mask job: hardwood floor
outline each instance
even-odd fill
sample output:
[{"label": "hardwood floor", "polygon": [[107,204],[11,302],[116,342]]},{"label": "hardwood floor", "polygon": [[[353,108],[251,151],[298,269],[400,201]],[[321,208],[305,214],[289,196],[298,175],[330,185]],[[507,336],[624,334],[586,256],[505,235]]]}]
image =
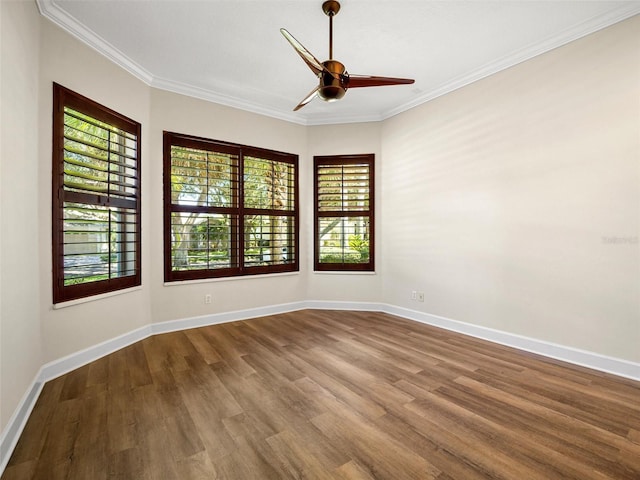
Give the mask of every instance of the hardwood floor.
[{"label": "hardwood floor", "polygon": [[640,384],[380,313],[328,311],[303,311],[155,336],[123,349],[46,384],[2,479],[130,479],[234,479],[370,479],[527,479],[640,479]]}]

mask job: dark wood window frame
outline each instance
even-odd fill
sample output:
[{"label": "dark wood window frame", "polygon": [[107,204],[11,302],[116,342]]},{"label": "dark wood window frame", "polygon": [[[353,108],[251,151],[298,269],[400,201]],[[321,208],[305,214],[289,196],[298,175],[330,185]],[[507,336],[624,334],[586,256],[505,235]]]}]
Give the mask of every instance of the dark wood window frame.
[{"label": "dark wood window frame", "polygon": [[[169,282],[291,272],[299,272],[299,220],[298,155],[172,132],[164,131],[163,136],[164,243],[164,282]],[[229,205],[181,205],[172,201],[172,147],[183,147],[196,150],[235,156],[237,163],[231,170],[230,182],[234,184],[230,188],[233,199]],[[180,212],[191,214],[216,215],[229,215],[229,248],[230,258],[227,266],[212,268],[185,269],[181,270],[175,267],[172,251],[172,215]],[[293,193],[291,197],[293,209],[262,208],[251,208],[245,205],[245,157],[254,157],[268,161],[279,162],[293,167],[292,183]],[[291,245],[287,252],[287,262],[256,265],[249,265],[245,258],[246,235],[243,227],[247,216],[285,217],[293,221],[293,228],[290,232]]]},{"label": "dark wood window frame", "polygon": [[[314,271],[375,272],[375,223],[374,219],[375,203],[375,154],[358,154],[355,155],[314,156]],[[368,227],[366,243],[361,245],[360,252],[361,258],[350,262],[345,260],[346,255],[343,247],[343,262],[337,262],[321,261],[321,232],[322,234],[321,223],[323,219],[332,218],[353,219],[363,217],[366,221]],[[345,200],[342,208],[331,209],[320,206],[325,201],[321,198],[324,194],[320,190],[320,171],[324,168],[341,167],[351,168],[358,165],[366,165],[368,169],[368,201],[352,203],[348,208],[344,208]]]},{"label": "dark wood window frame", "polygon": [[[53,88],[52,239],[53,281],[53,304],[134,287],[141,285],[141,195],[140,190],[141,146],[141,124],[90,99],[54,83]],[[101,231],[103,240],[96,240],[74,249],[107,247],[107,251],[92,256],[96,263],[90,267],[101,271],[100,275],[74,274],[68,266],[65,273],[65,257],[68,261],[75,255],[73,245],[67,241],[70,236],[77,235],[78,218],[69,217],[84,209],[88,213],[85,223],[101,223],[107,230]],[[77,111],[82,118],[76,121],[91,125],[107,134],[106,147],[94,147],[81,143],[86,140],[82,133],[73,133],[73,125],[66,124],[73,115]],[[100,186],[92,187],[90,183],[97,174],[101,175]],[[102,220],[91,219],[91,215],[102,215]],[[93,163],[91,159],[97,150],[100,154]]]}]

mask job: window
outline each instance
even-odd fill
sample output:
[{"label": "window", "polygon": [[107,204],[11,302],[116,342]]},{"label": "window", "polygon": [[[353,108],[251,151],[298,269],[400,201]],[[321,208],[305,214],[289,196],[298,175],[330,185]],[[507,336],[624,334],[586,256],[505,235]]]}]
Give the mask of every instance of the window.
[{"label": "window", "polygon": [[53,210],[52,214],[53,246],[53,299],[56,303],[141,285],[140,176],[140,124],[59,85],[54,83],[53,145]]},{"label": "window", "polygon": [[315,240],[314,257],[314,270],[319,271],[374,271],[374,154],[369,154],[357,155],[321,156],[314,157],[314,203],[315,207],[314,236]]},{"label": "window", "polygon": [[298,271],[298,244],[297,155],[283,153],[173,133],[164,132],[165,281],[170,281]]}]

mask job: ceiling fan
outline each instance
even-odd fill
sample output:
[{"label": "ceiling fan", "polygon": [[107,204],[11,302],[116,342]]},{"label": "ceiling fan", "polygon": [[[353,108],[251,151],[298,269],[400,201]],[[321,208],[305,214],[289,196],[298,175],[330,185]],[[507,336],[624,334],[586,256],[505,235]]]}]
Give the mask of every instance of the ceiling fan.
[{"label": "ceiling fan", "polygon": [[340,11],[340,3],[335,0],[327,0],[322,5],[322,10],[329,18],[329,60],[320,62],[299,42],[285,29],[281,28],[281,32],[308,66],[319,79],[319,85],[310,92],[293,110],[296,111],[303,107],[317,96],[324,100],[329,102],[341,99],[349,88],[355,88],[379,86],[406,84],[414,83],[413,79],[363,75],[350,75],[343,64],[333,58],[333,17]]}]

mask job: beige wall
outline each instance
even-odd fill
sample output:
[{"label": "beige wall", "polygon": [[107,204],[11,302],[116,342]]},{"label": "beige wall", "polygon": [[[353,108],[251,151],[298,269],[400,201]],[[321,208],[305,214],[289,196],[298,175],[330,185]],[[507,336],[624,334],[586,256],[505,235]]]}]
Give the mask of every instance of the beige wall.
[{"label": "beige wall", "polygon": [[[150,323],[150,274],[149,249],[152,239],[148,234],[151,222],[152,204],[151,190],[148,179],[152,178],[153,164],[151,160],[149,135],[150,90],[147,85],[136,79],[108,60],[43,18],[41,24],[39,103],[39,196],[38,201],[41,231],[39,240],[40,254],[40,317],[43,336],[46,340],[44,346],[44,361],[49,362],[131,331]],[[143,288],[129,292],[55,310],[52,303],[51,210],[51,179],[52,85],[54,81],[113,109],[141,123],[142,182]]]},{"label": "beige wall", "polygon": [[[300,273],[279,275],[244,277],[228,280],[207,281],[203,283],[193,282],[175,282],[169,286],[163,284],[162,149],[162,131],[170,131],[265,148],[299,155],[300,177],[300,190],[304,190],[303,178],[308,167],[306,152],[307,138],[305,127],[287,122],[250,113],[159,90],[152,89],[151,115],[152,119],[150,132],[151,150],[150,158],[152,177],[147,185],[152,194],[150,237],[156,239],[152,244],[151,255],[146,260],[152,264],[152,275],[149,283],[152,289],[152,321],[157,322],[301,301],[304,294],[308,237],[305,231],[301,228],[301,248]],[[204,297],[207,293],[212,296],[212,304],[204,304]]]},{"label": "beige wall", "polygon": [[[636,17],[475,83],[386,121],[382,133],[382,178],[384,301],[424,312],[636,362],[640,360],[640,76],[640,17]],[[410,290],[425,291],[425,303],[409,301]]]},{"label": "beige wall", "polygon": [[37,127],[40,114],[37,99],[38,87],[39,17],[34,3],[1,1],[0,6],[1,77],[0,96],[0,247],[0,432],[4,429],[18,404],[32,382],[43,362],[43,348],[38,307],[40,291],[37,279],[39,275],[39,238],[47,234],[46,229],[40,226],[38,220],[38,196],[36,179],[39,173]]},{"label": "beige wall", "polygon": [[[638,19],[633,19],[539,57],[381,123],[305,127],[150,88],[39,16],[33,3],[0,1],[2,40],[0,223],[0,428],[4,428],[41,365],[152,323],[304,300],[383,302],[633,361],[639,361],[640,255],[637,243],[607,243],[602,238],[637,239],[640,228],[640,152]],[[301,268],[298,274],[164,286],[162,264],[162,130],[170,130],[300,154]],[[51,84],[54,80],[142,123],[143,287],[134,291],[54,310],[51,303]],[[375,275],[326,275],[312,272],[312,159],[315,154],[375,153],[377,168],[377,250]],[[411,289],[426,292],[424,304],[408,300]],[[204,305],[204,294],[212,294],[212,305]],[[34,252],[26,256],[15,256],[17,250]]]},{"label": "beige wall", "polygon": [[[338,274],[323,272],[313,273],[313,155],[365,154],[375,153],[376,171],[376,186],[379,192],[380,184],[379,172],[382,161],[380,153],[380,144],[381,122],[337,125],[317,126],[308,127],[309,167],[305,180],[306,189],[302,209],[302,213],[306,219],[309,242],[308,246],[307,269],[309,273],[306,296],[307,300],[326,300],[348,302],[376,302],[380,301],[381,275],[382,265],[380,251],[376,249],[376,274],[362,273]],[[376,203],[376,239],[380,239],[383,228],[380,218],[380,202]]]}]

